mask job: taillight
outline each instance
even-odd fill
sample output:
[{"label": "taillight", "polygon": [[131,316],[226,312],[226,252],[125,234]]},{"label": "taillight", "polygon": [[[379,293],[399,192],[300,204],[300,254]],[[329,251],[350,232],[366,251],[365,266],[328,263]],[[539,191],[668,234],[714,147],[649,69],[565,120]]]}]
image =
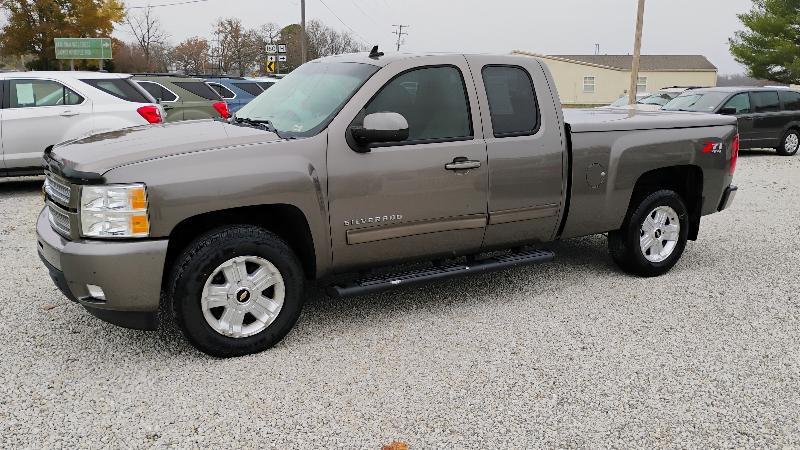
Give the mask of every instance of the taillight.
[{"label": "taillight", "polygon": [[733,175],[735,171],[739,153],[740,145],[740,137],[738,133],[733,140],[731,151],[732,150],[730,166],[729,171],[730,175]]},{"label": "taillight", "polygon": [[162,122],[162,118],[160,110],[158,107],[151,105],[147,105],[138,108],[137,111],[148,123],[153,124],[157,124]]},{"label": "taillight", "polygon": [[217,102],[212,105],[217,112],[219,113],[222,118],[227,119],[231,117],[231,115],[225,102]]}]

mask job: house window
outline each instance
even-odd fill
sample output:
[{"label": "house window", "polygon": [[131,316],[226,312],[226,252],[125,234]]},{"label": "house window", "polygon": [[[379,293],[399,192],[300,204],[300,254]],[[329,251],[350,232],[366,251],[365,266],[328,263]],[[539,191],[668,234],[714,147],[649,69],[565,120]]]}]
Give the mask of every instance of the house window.
[{"label": "house window", "polygon": [[594,93],[595,91],[595,77],[591,76],[587,76],[583,78],[583,92],[586,93]]},{"label": "house window", "polygon": [[637,93],[640,93],[647,92],[647,77],[638,77],[637,80]]}]

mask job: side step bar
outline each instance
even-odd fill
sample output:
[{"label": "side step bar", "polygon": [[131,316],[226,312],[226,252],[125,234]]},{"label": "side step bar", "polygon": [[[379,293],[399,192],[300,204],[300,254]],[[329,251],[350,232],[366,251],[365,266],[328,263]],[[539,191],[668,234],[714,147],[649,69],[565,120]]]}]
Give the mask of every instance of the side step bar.
[{"label": "side step bar", "polygon": [[396,287],[413,285],[465,275],[495,271],[518,266],[549,262],[554,259],[554,252],[547,250],[530,250],[520,252],[491,257],[471,262],[458,262],[393,274],[387,274],[366,278],[344,285],[333,285],[327,288],[328,294],[337,298],[368,294],[382,291]]}]

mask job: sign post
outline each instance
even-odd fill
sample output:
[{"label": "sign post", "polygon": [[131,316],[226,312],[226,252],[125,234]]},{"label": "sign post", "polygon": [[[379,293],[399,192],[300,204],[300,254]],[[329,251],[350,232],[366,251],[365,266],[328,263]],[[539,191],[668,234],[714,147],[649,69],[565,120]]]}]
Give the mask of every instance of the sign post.
[{"label": "sign post", "polygon": [[70,69],[74,71],[74,59],[89,59],[100,60],[100,68],[102,71],[103,60],[112,59],[112,42],[110,38],[54,38],[56,59],[65,60],[70,60]]},{"label": "sign post", "polygon": [[277,44],[271,43],[266,45],[267,59],[267,67],[266,65],[267,72],[280,74],[280,67],[282,62],[287,62],[287,44]]}]

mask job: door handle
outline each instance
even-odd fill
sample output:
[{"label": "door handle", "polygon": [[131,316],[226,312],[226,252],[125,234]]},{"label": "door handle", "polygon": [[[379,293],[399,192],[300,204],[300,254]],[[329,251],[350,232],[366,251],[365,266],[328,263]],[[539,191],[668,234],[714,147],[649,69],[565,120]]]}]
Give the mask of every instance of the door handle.
[{"label": "door handle", "polygon": [[469,160],[464,157],[458,157],[453,160],[453,162],[445,164],[445,170],[467,170],[479,168],[481,165],[480,161],[473,160]]},{"label": "door handle", "polygon": [[71,110],[66,110],[59,114],[63,117],[69,117],[74,116],[79,114],[79,112]]}]

